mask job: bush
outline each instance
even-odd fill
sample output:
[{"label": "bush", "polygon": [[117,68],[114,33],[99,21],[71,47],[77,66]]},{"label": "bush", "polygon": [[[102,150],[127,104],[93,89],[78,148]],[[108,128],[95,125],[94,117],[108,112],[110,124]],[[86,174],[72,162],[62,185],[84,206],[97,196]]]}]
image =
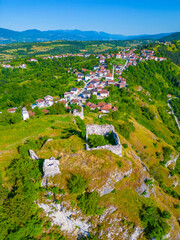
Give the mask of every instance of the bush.
[{"label": "bush", "polygon": [[155,153],[157,158],[159,159],[161,155],[161,153],[157,152]]},{"label": "bush", "polygon": [[166,219],[170,219],[171,217],[171,215],[168,211],[164,210],[161,214],[162,217]]},{"label": "bush", "polygon": [[119,168],[123,167],[122,166],[122,162],[120,161],[118,161],[116,162]]},{"label": "bush", "polygon": [[76,123],[78,127],[81,131],[81,136],[84,140],[85,139],[86,133],[86,125],[84,121],[78,116],[76,116],[75,119]]},{"label": "bush", "polygon": [[179,209],[180,207],[180,205],[178,204],[174,204],[174,208],[177,209]]},{"label": "bush", "polygon": [[166,235],[169,229],[170,228],[165,219],[169,219],[170,217],[170,213],[164,210],[163,212],[158,208],[147,206],[143,205],[142,209],[140,213],[140,218],[143,223],[144,223],[145,229],[145,234],[148,239],[150,238],[161,239],[162,239],[162,237]]},{"label": "bush", "polygon": [[84,190],[85,191],[86,188],[88,184],[86,180],[79,174],[72,174],[71,178],[67,181],[67,187],[70,191],[72,193],[77,193],[81,194]]},{"label": "bush", "polygon": [[50,108],[49,110],[49,114],[53,115],[64,114],[67,112],[66,108],[64,103],[54,103]]},{"label": "bush", "polygon": [[121,115],[120,111],[115,111],[113,112],[112,113],[112,119],[115,120],[119,120]]},{"label": "bush", "polygon": [[152,186],[154,182],[153,183],[153,179],[145,179],[145,181],[144,181],[147,185]]},{"label": "bush", "polygon": [[22,145],[18,147],[18,151],[22,156],[23,157],[28,157],[29,155],[29,150],[31,149],[35,150],[37,149],[41,149],[41,148],[48,138],[48,136],[43,136],[36,140],[29,140],[27,141]]},{"label": "bush", "polygon": [[99,135],[91,134],[93,135],[89,135],[88,138],[88,143],[90,148],[95,148],[99,146],[103,146],[108,144],[108,142],[105,138],[104,136],[100,135]]},{"label": "bush", "polygon": [[47,221],[45,225],[45,228],[48,229],[51,227],[51,222],[49,221]]},{"label": "bush", "polygon": [[128,148],[128,144],[122,144],[122,145],[126,150]]},{"label": "bush", "polygon": [[116,144],[114,138],[113,139],[113,134],[112,132],[108,132],[110,133],[106,135],[107,136],[93,134],[88,136],[88,141],[90,148],[95,148],[99,146],[109,145],[108,144],[114,145]]},{"label": "bush", "polygon": [[170,154],[171,154],[173,150],[169,147],[163,147],[162,151],[163,149],[163,155],[165,163],[166,162],[170,159]]},{"label": "bush", "polygon": [[118,132],[124,137],[125,137],[128,141],[130,137],[130,133],[133,131],[135,131],[135,128],[132,122],[126,122],[126,123],[118,125],[117,128]]},{"label": "bush", "polygon": [[155,116],[155,114],[146,106],[144,106],[140,109],[142,110],[142,114],[149,120],[154,120]]},{"label": "bush", "polygon": [[53,187],[52,191],[54,195],[58,194],[59,190],[60,189],[56,186],[54,187]]},{"label": "bush", "polygon": [[97,192],[95,191],[91,192],[87,192],[83,194],[77,198],[78,200],[78,205],[82,210],[82,212],[86,214],[88,216],[100,215],[104,212],[104,208],[99,206],[98,207],[99,196]]}]

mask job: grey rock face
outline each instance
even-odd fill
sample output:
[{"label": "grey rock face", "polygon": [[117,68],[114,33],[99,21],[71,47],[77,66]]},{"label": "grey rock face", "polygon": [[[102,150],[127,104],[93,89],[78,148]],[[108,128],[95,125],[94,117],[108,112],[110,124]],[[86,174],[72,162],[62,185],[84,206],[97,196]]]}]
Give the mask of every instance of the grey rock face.
[{"label": "grey rock face", "polygon": [[68,210],[60,204],[55,204],[53,203],[49,204],[50,205],[42,203],[38,205],[45,211],[47,216],[52,219],[52,224],[54,225],[58,225],[61,227],[61,231],[66,231],[64,232],[70,233],[74,235],[88,236],[89,234],[89,230],[91,226],[91,224],[86,222],[81,219],[81,217],[77,217],[78,212],[74,211],[70,211]]},{"label": "grey rock face", "polygon": [[[179,156],[179,153],[178,155],[174,157],[171,155],[171,159],[166,163],[165,167],[167,167],[172,164],[174,164],[175,165],[177,160]],[[175,166],[174,165],[174,167],[175,167]]]},{"label": "grey rock face", "polygon": [[144,230],[139,227],[136,227],[134,232],[133,233],[130,237],[130,240],[137,240],[139,236],[143,231]]},{"label": "grey rock face", "polygon": [[100,196],[102,196],[111,192],[112,192],[113,189],[114,191],[115,184],[125,177],[129,177],[132,172],[132,168],[131,167],[128,171],[124,172],[119,172],[116,170],[115,172],[111,173],[111,174],[107,181],[106,182],[98,191],[100,194]]},{"label": "grey rock face", "polygon": [[33,150],[29,150],[29,154],[32,159],[35,160],[39,160],[38,156],[37,156]]}]

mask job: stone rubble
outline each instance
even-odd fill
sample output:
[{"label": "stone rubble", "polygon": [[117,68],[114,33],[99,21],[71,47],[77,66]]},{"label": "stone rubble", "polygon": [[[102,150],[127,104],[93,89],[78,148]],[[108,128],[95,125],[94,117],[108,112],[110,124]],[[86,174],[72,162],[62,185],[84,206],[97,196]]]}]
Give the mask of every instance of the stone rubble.
[{"label": "stone rubble", "polygon": [[91,224],[84,221],[80,218],[73,218],[73,216],[76,217],[78,212],[68,210],[60,204],[56,204],[54,203],[48,204],[42,203],[38,205],[41,208],[45,211],[47,216],[52,219],[52,223],[53,225],[57,225],[61,227],[61,231],[64,231],[71,234],[76,235],[87,236],[89,235],[89,231],[91,227]]}]

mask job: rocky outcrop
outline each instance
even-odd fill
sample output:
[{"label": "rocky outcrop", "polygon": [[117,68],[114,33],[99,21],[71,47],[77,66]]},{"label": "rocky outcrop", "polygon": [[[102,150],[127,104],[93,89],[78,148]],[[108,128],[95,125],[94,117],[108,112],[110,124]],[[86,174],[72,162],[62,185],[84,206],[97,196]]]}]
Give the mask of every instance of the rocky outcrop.
[{"label": "rocky outcrop", "polygon": [[178,159],[179,155],[178,153],[178,155],[174,157],[174,156],[171,155],[171,159],[165,164],[165,167],[167,167],[172,164],[174,164],[174,168],[175,167],[177,159]]},{"label": "rocky outcrop", "polygon": [[77,217],[78,213],[79,212],[68,210],[60,204],[56,204],[54,203],[48,204],[42,203],[38,205],[45,211],[47,216],[52,220],[52,224],[55,225],[57,225],[61,227],[61,231],[64,231],[70,234],[74,235],[87,236],[89,235],[89,231],[91,227],[91,224],[86,221],[82,221],[84,220],[80,217]]},{"label": "rocky outcrop", "polygon": [[52,156],[50,159],[45,159],[43,163],[43,175],[42,186],[44,186],[48,184],[48,182],[47,182],[49,177],[53,177],[54,175],[59,174],[61,173],[59,167],[59,160],[55,160],[54,156],[53,158]]},{"label": "rocky outcrop", "polygon": [[132,172],[132,166],[128,171],[124,172],[118,172],[118,170],[117,170],[110,174],[110,176],[106,182],[98,191],[100,195],[101,196],[105,195],[113,191],[116,183],[118,182],[125,177],[129,177]]},{"label": "rocky outcrop", "polygon": [[115,141],[116,145],[110,145],[99,146],[95,148],[90,148],[88,144],[86,144],[86,150],[90,151],[91,150],[95,150],[106,149],[113,152],[115,154],[121,157],[122,157],[122,146],[120,142],[120,140],[117,133],[116,134],[115,129],[113,125],[99,125],[94,124],[90,125],[87,125],[86,128],[86,141],[88,141],[88,136],[93,134],[97,135],[101,135],[105,136],[106,135],[110,132],[114,133],[113,134],[113,137]]},{"label": "rocky outcrop", "polygon": [[143,231],[144,230],[139,227],[136,227],[134,232],[133,233],[130,237],[130,240],[137,240],[140,235]]},{"label": "rocky outcrop", "polygon": [[39,158],[35,153],[33,150],[29,150],[29,154],[32,159],[35,160],[39,160]]}]

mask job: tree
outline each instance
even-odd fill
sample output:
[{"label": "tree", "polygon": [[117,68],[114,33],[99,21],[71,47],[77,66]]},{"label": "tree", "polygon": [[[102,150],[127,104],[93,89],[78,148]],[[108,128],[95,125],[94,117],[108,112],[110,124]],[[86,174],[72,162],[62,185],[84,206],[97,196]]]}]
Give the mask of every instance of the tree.
[{"label": "tree", "polygon": [[70,191],[72,193],[81,193],[86,190],[84,189],[86,188],[88,183],[87,182],[80,174],[72,174],[71,178],[69,179],[68,179],[67,183],[67,187]]}]

